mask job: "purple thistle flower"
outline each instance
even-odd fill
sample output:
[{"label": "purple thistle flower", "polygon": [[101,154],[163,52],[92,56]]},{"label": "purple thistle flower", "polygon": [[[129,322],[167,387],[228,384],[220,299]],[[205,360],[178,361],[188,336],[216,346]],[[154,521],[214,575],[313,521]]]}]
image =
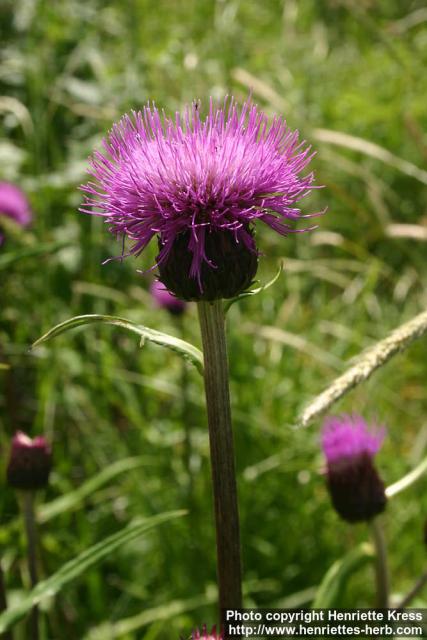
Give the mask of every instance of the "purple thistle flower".
[{"label": "purple thistle flower", "polygon": [[[271,121],[248,99],[240,109],[233,98],[225,100],[223,106],[216,108],[211,100],[208,115],[202,120],[198,102],[187,108],[183,117],[177,114],[172,119],[151,106],[125,116],[114,126],[103,143],[103,150],[93,153],[89,172],[96,179],[81,188],[87,195],[81,211],[103,216],[114,234],[129,237],[132,242],[130,254],[140,255],[153,237],[158,237],[159,251],[156,262],[160,272],[160,278],[173,293],[185,299],[214,299],[220,297],[232,297],[251,283],[257,268],[257,251],[253,234],[253,224],[259,219],[282,235],[297,231],[291,226],[296,220],[320,214],[302,215],[295,204],[313,189],[313,173],[301,175],[313,156],[305,142],[300,142],[298,132],[289,130],[282,117],[274,117]],[[219,292],[214,291],[218,280],[221,284]]]},{"label": "purple thistle flower", "polygon": [[182,315],[186,309],[186,303],[170,293],[166,287],[158,280],[154,280],[151,285],[150,290],[152,296],[157,306],[166,310],[173,315],[178,316]]},{"label": "purple thistle flower", "polygon": [[[27,198],[24,192],[14,184],[6,182],[0,182],[0,214],[9,217],[18,225],[24,227],[30,223],[32,218],[32,212]],[[0,245],[1,245],[5,237],[0,233]]]},{"label": "purple thistle flower", "polygon": [[374,465],[373,459],[381,447],[385,434],[385,429],[376,427],[370,428],[361,416],[351,415],[346,415],[338,417],[330,417],[325,420],[322,436],[322,446],[327,462],[327,482],[333,505],[340,516],[351,523],[370,519],[383,511],[386,505],[386,498],[384,485]]},{"label": "purple thistle flower", "polygon": [[7,470],[7,481],[9,486],[22,490],[34,490],[41,489],[47,486],[50,473],[52,466],[52,454],[51,447],[47,441],[43,436],[38,436],[32,439],[23,432],[17,431],[12,440],[12,445]]}]

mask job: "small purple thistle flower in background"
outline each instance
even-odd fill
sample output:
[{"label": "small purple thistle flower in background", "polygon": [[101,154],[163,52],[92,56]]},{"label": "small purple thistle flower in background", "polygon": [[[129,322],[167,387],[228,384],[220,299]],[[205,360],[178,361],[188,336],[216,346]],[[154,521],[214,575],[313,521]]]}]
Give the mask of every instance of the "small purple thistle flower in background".
[{"label": "small purple thistle flower in background", "polygon": [[[5,216],[9,218],[21,227],[25,227],[30,224],[32,217],[32,212],[27,198],[24,192],[17,186],[8,182],[0,182],[0,216]],[[0,230],[0,245],[3,243],[4,237]],[[1,227],[1,219],[0,221],[0,229]]]},{"label": "small purple thistle flower in background", "polygon": [[350,522],[367,521],[385,510],[386,498],[384,485],[373,463],[374,458],[381,447],[385,433],[384,428],[374,427],[370,428],[361,416],[351,415],[346,415],[338,417],[330,417],[325,420],[322,436],[322,446],[327,462],[327,482],[333,505],[340,516]]},{"label": "small purple thistle flower in background", "polygon": [[254,225],[259,219],[283,236],[296,231],[292,225],[296,220],[320,214],[302,215],[295,204],[313,189],[314,173],[302,174],[313,155],[304,141],[300,142],[298,132],[289,130],[283,118],[274,116],[271,120],[248,99],[240,108],[233,98],[227,98],[221,107],[215,107],[211,99],[207,117],[201,118],[199,103],[193,103],[181,117],[178,113],[171,119],[151,106],[125,116],[114,126],[103,143],[103,150],[93,153],[89,172],[94,179],[81,188],[87,195],[81,211],[105,217],[112,233],[131,239],[130,254],[139,255],[156,236],[159,250],[156,260],[161,280],[172,293],[183,300],[211,300],[234,297],[252,283],[258,267],[258,252],[254,236]]},{"label": "small purple thistle flower in background", "polygon": [[13,488],[26,491],[32,491],[45,488],[47,486],[52,466],[52,452],[51,447],[47,441],[43,436],[38,436],[32,439],[23,432],[17,431],[12,440],[12,445],[7,470],[7,483]]},{"label": "small purple thistle flower in background", "polygon": [[154,280],[151,285],[150,292],[157,306],[168,311],[171,315],[180,316],[185,312],[187,304],[169,292],[165,286],[158,280]]}]

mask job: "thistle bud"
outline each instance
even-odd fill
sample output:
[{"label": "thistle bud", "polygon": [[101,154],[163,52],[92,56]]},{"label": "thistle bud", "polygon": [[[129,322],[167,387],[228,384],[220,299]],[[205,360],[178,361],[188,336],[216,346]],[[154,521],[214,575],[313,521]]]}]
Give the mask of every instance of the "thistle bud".
[{"label": "thistle bud", "polygon": [[169,292],[167,288],[158,280],[154,280],[150,288],[150,291],[157,307],[167,310],[171,315],[180,316],[185,312],[187,306],[185,302],[179,299]]},{"label": "thistle bud", "polygon": [[327,480],[328,488],[334,508],[343,519],[349,522],[367,521],[384,511],[386,504],[385,486],[374,465],[374,457],[381,447],[384,436],[384,429],[370,429],[361,417],[355,416],[330,417],[325,422],[322,439],[322,444],[327,463]]},{"label": "thistle bud", "polygon": [[[170,249],[166,254],[165,258],[161,260],[161,254],[166,248],[159,240],[159,247],[161,252],[157,258],[161,282],[178,298],[185,300],[200,300],[211,301],[223,298],[233,298],[250,286],[256,274],[258,266],[258,255],[253,238],[248,229],[246,235],[237,240],[235,234],[228,230],[217,230],[206,233],[204,243],[204,259],[201,263],[198,272],[193,273],[194,255],[192,248],[192,238],[191,231],[186,231],[176,236]],[[251,240],[248,247],[248,236]]]},{"label": "thistle bud", "polygon": [[44,437],[38,436],[32,439],[22,432],[17,432],[13,438],[12,445],[7,470],[7,481],[10,486],[16,489],[27,491],[33,491],[47,487],[50,472],[52,467],[52,456],[51,447]]}]

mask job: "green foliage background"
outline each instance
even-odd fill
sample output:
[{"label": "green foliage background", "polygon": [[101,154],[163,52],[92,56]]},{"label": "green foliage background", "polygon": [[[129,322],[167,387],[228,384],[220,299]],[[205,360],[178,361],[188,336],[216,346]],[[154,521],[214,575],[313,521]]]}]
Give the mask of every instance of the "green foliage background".
[{"label": "green foliage background", "polygon": [[[293,428],[298,411],[340,373],[353,356],[426,307],[426,173],[421,172],[427,157],[426,115],[427,9],[421,1],[376,0],[199,0],[85,0],[5,0],[1,6],[2,49],[0,61],[0,177],[20,184],[30,195],[35,220],[30,232],[10,237],[0,249],[0,360],[11,368],[0,372],[1,466],[5,465],[10,437],[17,428],[33,434],[44,432],[54,442],[55,470],[45,501],[70,492],[123,457],[143,456],[143,465],[124,472],[86,497],[84,503],[65,510],[41,527],[43,566],[46,576],[86,548],[129,523],[133,518],[185,507],[190,513],[123,549],[63,592],[45,615],[45,638],[173,639],[214,618],[215,558],[206,425],[201,378],[170,352],[148,344],[141,349],[134,337],[104,325],[76,331],[30,353],[28,346],[52,325],[80,313],[113,313],[200,344],[195,307],[178,323],[153,306],[148,291],[149,279],[136,272],[152,265],[153,255],[100,265],[121,250],[99,219],[77,213],[87,157],[117,116],[150,100],[172,113],[194,98],[221,98],[229,92],[242,101],[252,88],[255,101],[269,113],[280,112],[315,146],[317,182],[326,186],[302,204],[307,212],[329,206],[317,232],[283,239],[260,227],[257,238],[264,253],[258,279],[268,281],[284,258],[284,273],[269,291],[233,306],[229,314],[230,359],[247,602],[259,606],[309,605],[320,579],[335,560],[368,536],[365,526],[347,527],[332,511],[325,488],[319,446],[320,421],[301,431]],[[427,455],[427,349],[425,340],[416,343],[337,405],[335,411],[355,411],[388,425],[388,438],[377,462],[387,484],[395,481]],[[394,594],[405,593],[426,564],[422,533],[427,508],[424,480],[390,504],[386,518]],[[17,533],[17,502],[12,491],[4,487],[0,496],[2,564],[13,601],[27,584],[23,542]],[[368,606],[373,602],[372,568],[368,566],[353,576],[337,604]],[[393,236],[394,224],[414,224],[424,240]],[[335,131],[362,138],[360,152],[336,143]],[[96,636],[94,627],[122,620],[118,635],[106,627]]]}]

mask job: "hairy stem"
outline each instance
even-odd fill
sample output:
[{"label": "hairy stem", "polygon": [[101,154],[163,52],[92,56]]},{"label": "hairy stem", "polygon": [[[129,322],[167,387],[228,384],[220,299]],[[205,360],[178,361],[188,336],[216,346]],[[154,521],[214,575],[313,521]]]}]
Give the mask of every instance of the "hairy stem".
[{"label": "hairy stem", "polygon": [[[34,588],[38,582],[37,559],[37,530],[35,517],[34,500],[35,494],[30,491],[24,491],[22,497],[22,509],[24,521],[27,544],[27,556],[31,587]],[[31,611],[29,624],[30,628],[30,640],[39,640],[39,628],[38,609],[35,605]]]},{"label": "hairy stem", "polygon": [[387,608],[389,605],[389,580],[387,560],[387,552],[383,529],[379,518],[374,518],[371,523],[371,530],[376,553],[375,565],[376,579],[377,605],[378,608]]},{"label": "hairy stem", "polygon": [[204,377],[209,431],[211,466],[215,512],[217,553],[217,566],[219,589],[219,609],[232,608],[242,607],[240,540],[238,506],[229,390],[227,353],[225,331],[225,317],[222,300],[211,303],[199,302],[198,306],[204,356]]}]

